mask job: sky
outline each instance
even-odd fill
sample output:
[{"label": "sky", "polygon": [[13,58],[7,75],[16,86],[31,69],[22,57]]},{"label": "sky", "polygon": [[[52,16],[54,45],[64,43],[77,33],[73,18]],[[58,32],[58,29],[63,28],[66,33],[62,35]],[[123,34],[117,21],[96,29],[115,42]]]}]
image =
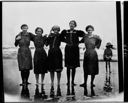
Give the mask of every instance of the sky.
[{"label": "sky", "polygon": [[[53,25],[59,25],[62,31],[64,29],[69,29],[69,21],[74,19],[77,23],[77,25],[76,29],[85,31],[85,27],[90,24],[94,26],[95,29],[94,34],[96,34],[100,36],[102,40],[101,48],[105,48],[106,42],[110,42],[116,46],[117,46],[117,39],[116,20],[116,2],[112,1],[110,2],[3,2],[3,12],[2,16],[3,20],[3,29],[2,38],[3,46],[7,46],[14,47],[14,44],[15,36],[21,31],[20,26],[23,24],[28,24],[29,28],[28,31],[34,33],[35,33],[35,28],[38,27],[42,27],[44,31],[43,35],[45,34],[49,34],[50,30],[51,29]],[[33,45],[33,43],[30,44]]]}]

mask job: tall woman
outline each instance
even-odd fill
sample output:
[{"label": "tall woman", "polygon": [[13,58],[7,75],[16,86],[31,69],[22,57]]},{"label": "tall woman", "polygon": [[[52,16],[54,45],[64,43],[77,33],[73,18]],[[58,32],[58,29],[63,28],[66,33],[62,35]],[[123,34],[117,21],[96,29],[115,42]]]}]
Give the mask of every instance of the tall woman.
[{"label": "tall woman", "polygon": [[30,70],[32,70],[32,59],[31,52],[29,47],[30,45],[30,41],[33,41],[35,36],[33,34],[29,32],[27,32],[28,28],[29,27],[25,24],[24,23],[21,27],[21,29],[22,31],[16,36],[15,41],[15,46],[18,46],[19,44],[18,55],[17,57],[18,61],[19,71],[21,71],[22,84],[21,85],[27,84],[28,83],[29,73],[30,75]]},{"label": "tall woman", "polygon": [[[79,86],[87,87],[87,81],[88,75],[91,75],[91,88],[95,86],[94,84],[95,74],[96,76],[99,72],[98,60],[98,56],[96,51],[95,48],[98,48],[99,49],[101,44],[101,40],[99,36],[93,34],[92,32],[94,31],[94,27],[92,25],[88,25],[86,28],[87,34],[87,36],[83,36],[85,37],[80,41],[83,42],[84,42],[86,49],[85,53],[84,54],[83,68],[84,70],[84,83]],[[95,95],[93,91],[92,92],[92,93],[90,94]],[[87,93],[86,94],[87,96]]]},{"label": "tall woman", "polygon": [[41,74],[41,84],[43,84],[45,73],[47,73],[47,55],[45,49],[44,51],[44,46],[46,42],[46,38],[48,38],[46,36],[42,36],[43,32],[43,29],[39,27],[38,27],[35,29],[35,33],[36,35],[34,39],[35,50],[34,57],[34,70],[36,81],[37,86],[39,83],[39,74]]},{"label": "tall woman", "polygon": [[70,83],[70,72],[72,69],[72,85],[75,85],[74,81],[76,70],[76,68],[80,66],[79,53],[79,49],[78,44],[79,46],[79,37],[83,37],[84,36],[84,32],[80,30],[75,30],[76,25],[77,27],[76,21],[73,20],[69,22],[69,27],[71,28],[67,30],[63,30],[61,33],[61,38],[63,38],[63,40],[66,44],[65,51],[65,65],[67,68],[67,85],[71,84]]}]

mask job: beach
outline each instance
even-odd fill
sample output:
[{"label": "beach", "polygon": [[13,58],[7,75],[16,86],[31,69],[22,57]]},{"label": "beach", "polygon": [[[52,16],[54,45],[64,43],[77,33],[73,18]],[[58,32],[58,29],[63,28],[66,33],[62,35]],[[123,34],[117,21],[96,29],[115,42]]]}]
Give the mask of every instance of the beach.
[{"label": "beach", "polygon": [[[61,101],[66,102],[66,101],[75,103],[73,102],[83,101],[83,102],[87,100],[90,101],[102,101],[105,99],[109,99],[112,101],[123,101],[123,96],[118,93],[119,88],[118,81],[118,62],[111,62],[111,68],[112,72],[110,78],[111,76],[110,82],[111,80],[112,90],[111,92],[105,92],[103,89],[105,81],[106,75],[105,67],[105,63],[103,62],[99,62],[99,75],[97,75],[94,82],[96,86],[95,88],[94,86],[95,93],[99,96],[93,97],[95,98],[86,99],[84,96],[84,88],[80,87],[79,85],[84,82],[83,73],[83,69],[82,64],[83,66],[83,61],[80,62],[80,67],[77,68],[76,71],[75,83],[77,84],[74,88],[75,96],[75,100],[70,100],[70,101],[66,99],[67,97],[66,93],[67,95],[66,74],[66,68],[64,67],[62,72],[60,90],[61,88],[61,94],[62,96],[58,99],[54,101],[54,100],[49,101],[49,100],[50,99],[44,101],[47,102],[56,102],[54,103]],[[21,94],[22,86],[19,86],[20,82],[21,84],[21,80],[20,73],[18,67],[17,59],[3,59],[3,65],[4,83],[5,101],[11,102],[16,101],[30,101],[30,102],[34,101],[34,96],[36,92],[35,78],[33,70],[31,70],[29,79],[30,85],[28,85],[29,95],[29,100],[22,100],[21,98]],[[50,82],[50,76],[49,72],[45,75],[44,84],[44,88],[45,92],[49,99],[50,92],[50,87],[51,89]],[[87,89],[88,87],[88,93],[90,96],[90,75],[88,78],[87,85],[88,83]],[[57,86],[56,73],[55,75],[55,82],[54,87],[55,95],[57,90]],[[13,97],[9,99],[8,96],[8,95],[13,96],[17,99],[13,99]],[[41,91],[41,85],[39,85],[39,91]],[[119,96],[118,99],[114,99],[117,96]],[[119,97],[122,98],[122,99],[119,99]],[[111,99],[112,97],[113,99]],[[72,91],[72,88],[71,89]]]}]

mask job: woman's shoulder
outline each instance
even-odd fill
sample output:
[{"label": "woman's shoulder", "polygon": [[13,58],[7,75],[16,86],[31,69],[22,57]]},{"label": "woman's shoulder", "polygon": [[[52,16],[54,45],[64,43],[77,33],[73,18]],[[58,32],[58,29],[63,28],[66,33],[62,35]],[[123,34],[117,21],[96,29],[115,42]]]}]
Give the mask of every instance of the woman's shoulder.
[{"label": "woman's shoulder", "polygon": [[52,38],[54,35],[54,33],[50,33],[48,36],[48,38]]},{"label": "woman's shoulder", "polygon": [[68,30],[64,29],[63,28],[62,32],[66,32]]},{"label": "woman's shoulder", "polygon": [[30,32],[28,32],[28,34],[32,35],[36,35]]},{"label": "woman's shoulder", "polygon": [[82,30],[76,30],[74,31],[86,33]]},{"label": "woman's shoulder", "polygon": [[30,32],[27,33],[32,37],[36,37],[36,35]]},{"label": "woman's shoulder", "polygon": [[68,29],[64,29],[64,31],[63,29],[61,33],[69,33],[71,31]]},{"label": "woman's shoulder", "polygon": [[19,32],[16,36],[16,37],[21,36],[22,32]]},{"label": "woman's shoulder", "polygon": [[96,34],[93,34],[93,37],[97,39],[100,39],[101,40],[100,36]]}]

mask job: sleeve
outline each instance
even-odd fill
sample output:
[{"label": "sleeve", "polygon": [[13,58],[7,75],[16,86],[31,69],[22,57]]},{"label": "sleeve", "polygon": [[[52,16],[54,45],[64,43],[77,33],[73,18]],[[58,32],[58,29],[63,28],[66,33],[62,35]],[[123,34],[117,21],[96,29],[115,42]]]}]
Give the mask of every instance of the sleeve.
[{"label": "sleeve", "polygon": [[30,36],[30,40],[33,41],[34,41],[35,35],[29,32]]},{"label": "sleeve", "polygon": [[44,44],[47,46],[48,45],[47,42],[48,37],[46,36],[44,36]]},{"label": "sleeve", "polygon": [[85,32],[81,30],[78,30],[78,37],[84,37],[85,36]]},{"label": "sleeve", "polygon": [[103,58],[105,61],[106,55],[106,49],[104,51]]},{"label": "sleeve", "polygon": [[45,45],[48,46],[50,44],[51,34],[49,36],[45,38]]},{"label": "sleeve", "polygon": [[96,48],[98,48],[99,49],[101,45],[102,40],[101,39],[98,35],[93,36],[96,38]]},{"label": "sleeve", "polygon": [[66,43],[66,37],[65,39],[66,31],[67,30],[63,30],[60,35],[60,39],[61,41]]},{"label": "sleeve", "polygon": [[84,37],[78,42],[80,43],[84,43]]},{"label": "sleeve", "polygon": [[87,38],[87,34],[84,34],[83,38],[78,42],[80,43],[84,43],[85,39]]},{"label": "sleeve", "polygon": [[15,37],[15,41],[14,45],[17,47],[19,44],[19,40],[16,40],[16,39],[20,34],[20,33]]},{"label": "sleeve", "polygon": [[111,51],[111,58],[113,56],[112,49]]}]

